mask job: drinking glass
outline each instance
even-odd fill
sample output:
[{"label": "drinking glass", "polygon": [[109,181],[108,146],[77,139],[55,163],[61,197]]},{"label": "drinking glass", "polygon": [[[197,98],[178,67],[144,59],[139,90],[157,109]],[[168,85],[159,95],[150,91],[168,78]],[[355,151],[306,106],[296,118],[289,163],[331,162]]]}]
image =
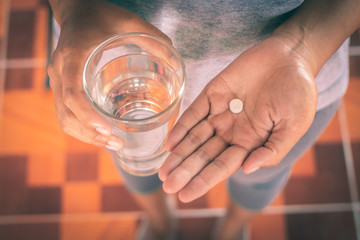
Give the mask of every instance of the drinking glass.
[{"label": "drinking glass", "polygon": [[186,79],[184,64],[179,53],[168,43],[159,37],[143,33],[128,33],[112,37],[101,44],[93,51],[87,60],[83,75],[83,83],[85,92],[90,102],[105,120],[112,124],[112,133],[124,140],[124,147],[119,151],[111,151],[115,159],[124,170],[135,175],[148,175],[156,173],[168,154],[164,149],[164,143],[170,130],[176,121],[180,107]]}]

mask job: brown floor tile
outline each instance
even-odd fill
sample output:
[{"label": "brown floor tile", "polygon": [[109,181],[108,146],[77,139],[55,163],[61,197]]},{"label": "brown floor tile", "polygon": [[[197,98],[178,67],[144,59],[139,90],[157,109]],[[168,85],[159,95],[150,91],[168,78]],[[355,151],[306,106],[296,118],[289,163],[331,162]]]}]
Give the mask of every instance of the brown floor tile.
[{"label": "brown floor tile", "polygon": [[285,215],[280,214],[270,215],[263,214],[255,218],[255,219],[251,224],[251,240],[264,240],[262,239],[271,240],[356,240],[354,220],[351,212],[336,212],[334,213],[293,214]]},{"label": "brown floor tile", "polygon": [[181,201],[177,200],[178,202],[178,207],[181,209],[198,209],[207,208],[207,199],[208,195],[207,194],[191,202],[187,203],[179,202]]},{"label": "brown floor tile", "polygon": [[15,155],[0,155],[0,186],[4,187],[8,187],[8,185],[13,185],[15,188],[20,186],[25,185],[26,174],[27,164],[27,156]]},{"label": "brown floor tile", "polygon": [[49,1],[43,0],[11,0],[11,9],[14,10],[18,10],[33,9],[37,8],[40,6],[47,5],[47,2]]},{"label": "brown floor tile", "polygon": [[[355,77],[359,78],[360,76],[360,56],[350,56],[350,76],[353,77]],[[354,79],[356,78],[352,78]]]},{"label": "brown floor tile", "polygon": [[44,0],[11,0],[11,12],[8,53],[8,58],[27,58],[46,59],[47,57],[48,32],[49,16],[49,12],[48,1]]},{"label": "brown floor tile", "polygon": [[5,86],[5,90],[24,89],[31,89],[33,85],[33,73],[34,69],[30,68],[16,69],[7,69],[6,71]]},{"label": "brown floor tile", "polygon": [[8,50],[7,55],[9,59],[18,58],[32,58],[34,53],[33,49],[34,43],[34,30],[35,12],[32,10],[22,10],[18,11],[12,11],[10,15],[10,22],[8,40]]},{"label": "brown floor tile", "polygon": [[287,240],[286,218],[284,215],[280,214],[276,215],[272,215],[260,214],[251,222],[250,229],[251,240]]},{"label": "brown floor tile", "polygon": [[[4,39],[1,35],[0,38],[0,56],[2,56],[5,51],[5,47],[2,47],[4,42]],[[1,75],[4,73],[1,73],[5,70],[4,69],[0,69],[0,73]],[[1,58],[0,60],[2,61],[5,59]],[[1,27],[0,25],[0,29],[1,31]],[[1,81],[3,81],[2,79]]]},{"label": "brown floor tile", "polygon": [[206,240],[211,239],[210,237],[214,228],[217,218],[207,217],[205,218],[181,218],[179,223],[180,227],[180,235],[179,239],[182,240]]},{"label": "brown floor tile", "polygon": [[133,198],[129,192],[125,187],[126,186],[118,185],[106,185],[102,187],[102,193],[101,200],[102,198],[101,204],[102,202],[101,210],[105,212],[120,211],[140,211],[141,209],[139,205],[135,202]]},{"label": "brown floor tile", "polygon": [[27,224],[5,225],[0,225],[0,239],[9,240],[60,240],[59,229],[59,225],[56,223],[33,224],[32,224],[31,223]]},{"label": "brown floor tile", "polygon": [[31,214],[44,214],[61,213],[61,188],[59,187],[38,187],[36,188],[30,188],[28,191],[28,213]]},{"label": "brown floor tile", "polygon": [[358,193],[360,193],[360,141],[356,142],[352,142],[352,146],[351,144],[352,149],[354,164],[354,168],[357,180],[357,183]]},{"label": "brown floor tile", "polygon": [[[318,175],[318,171],[316,162],[315,153],[314,147],[312,147],[296,162],[293,169],[291,174],[291,178],[312,178],[317,176]],[[276,206],[285,205],[286,201],[285,200],[285,195],[283,191],[272,201],[271,206]]]},{"label": "brown floor tile", "polygon": [[98,155],[95,153],[70,153],[67,155],[66,164],[66,180],[69,181],[96,181],[98,177]]},{"label": "brown floor tile", "polygon": [[360,44],[360,29],[359,29],[352,34],[350,44],[353,46],[359,46]]},{"label": "brown floor tile", "polygon": [[291,177],[284,191],[286,204],[303,204],[326,203],[341,203],[350,201],[350,197],[348,187],[348,183],[346,174],[346,170],[342,145],[340,144],[331,144],[315,145],[315,152],[318,174],[313,177]]},{"label": "brown floor tile", "polygon": [[60,187],[49,187],[29,188],[26,184],[26,169],[28,165],[27,158],[22,156],[2,156],[0,159],[0,215],[36,214],[59,213],[61,212],[61,191]]},{"label": "brown floor tile", "polygon": [[353,214],[350,212],[336,212],[334,213],[324,213],[302,214],[292,214],[286,216],[287,232],[289,240],[302,240],[306,239],[323,240],[356,240],[355,225],[353,221]]},{"label": "brown floor tile", "polygon": [[0,156],[0,215],[5,215],[22,214],[26,213],[28,209],[27,202],[27,191],[25,183],[26,179],[27,157],[25,156]]},{"label": "brown floor tile", "polygon": [[348,90],[344,98],[345,107],[346,111],[347,122],[349,133],[352,142],[353,141],[360,141],[360,93],[360,79],[359,77],[359,81],[352,80],[350,81]]}]

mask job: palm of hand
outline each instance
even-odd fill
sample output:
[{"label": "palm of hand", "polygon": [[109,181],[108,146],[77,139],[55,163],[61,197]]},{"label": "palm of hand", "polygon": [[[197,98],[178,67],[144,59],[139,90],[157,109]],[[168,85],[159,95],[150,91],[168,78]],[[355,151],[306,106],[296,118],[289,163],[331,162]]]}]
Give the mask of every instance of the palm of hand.
[{"label": "palm of hand", "polygon": [[[286,154],[307,130],[311,123],[316,109],[317,93],[314,81],[301,58],[289,54],[289,50],[281,41],[270,39],[264,41],[243,54],[210,82],[195,101],[183,115],[170,134],[167,144],[169,149],[173,151],[160,170],[159,175],[164,182],[164,190],[170,193],[179,192],[179,198],[185,202],[193,200],[204,194],[216,184],[230,176],[241,167],[246,174],[261,168],[273,166],[279,163]],[[244,103],[244,110],[236,115],[229,110],[229,102],[235,98],[241,99]]]}]

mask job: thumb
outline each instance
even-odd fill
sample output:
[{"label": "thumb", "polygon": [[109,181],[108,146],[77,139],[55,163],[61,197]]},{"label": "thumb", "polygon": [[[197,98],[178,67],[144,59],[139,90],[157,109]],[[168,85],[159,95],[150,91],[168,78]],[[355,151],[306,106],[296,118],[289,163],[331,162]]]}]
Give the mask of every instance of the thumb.
[{"label": "thumb", "polygon": [[289,124],[284,124],[284,123],[274,127],[272,132],[268,139],[263,146],[259,147],[250,153],[250,154],[243,163],[242,168],[244,173],[249,174],[254,172],[262,168],[273,167],[279,164],[286,155],[302,136],[306,131],[299,131],[299,128],[295,126],[289,126]]}]

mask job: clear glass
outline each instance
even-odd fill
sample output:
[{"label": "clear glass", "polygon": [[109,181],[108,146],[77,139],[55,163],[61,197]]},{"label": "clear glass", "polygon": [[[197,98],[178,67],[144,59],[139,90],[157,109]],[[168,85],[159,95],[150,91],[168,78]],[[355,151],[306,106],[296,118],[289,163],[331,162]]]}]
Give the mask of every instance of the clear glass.
[{"label": "clear glass", "polygon": [[124,140],[124,146],[122,150],[112,153],[116,160],[124,170],[135,175],[149,175],[155,173],[167,157],[167,153],[163,147],[169,131],[175,123],[179,111],[186,78],[183,62],[178,52],[169,44],[158,37],[143,33],[130,33],[116,36],[105,41],[96,48],[89,57],[85,65],[83,79],[84,89],[88,98],[92,104],[99,112],[113,127],[113,133]]}]

